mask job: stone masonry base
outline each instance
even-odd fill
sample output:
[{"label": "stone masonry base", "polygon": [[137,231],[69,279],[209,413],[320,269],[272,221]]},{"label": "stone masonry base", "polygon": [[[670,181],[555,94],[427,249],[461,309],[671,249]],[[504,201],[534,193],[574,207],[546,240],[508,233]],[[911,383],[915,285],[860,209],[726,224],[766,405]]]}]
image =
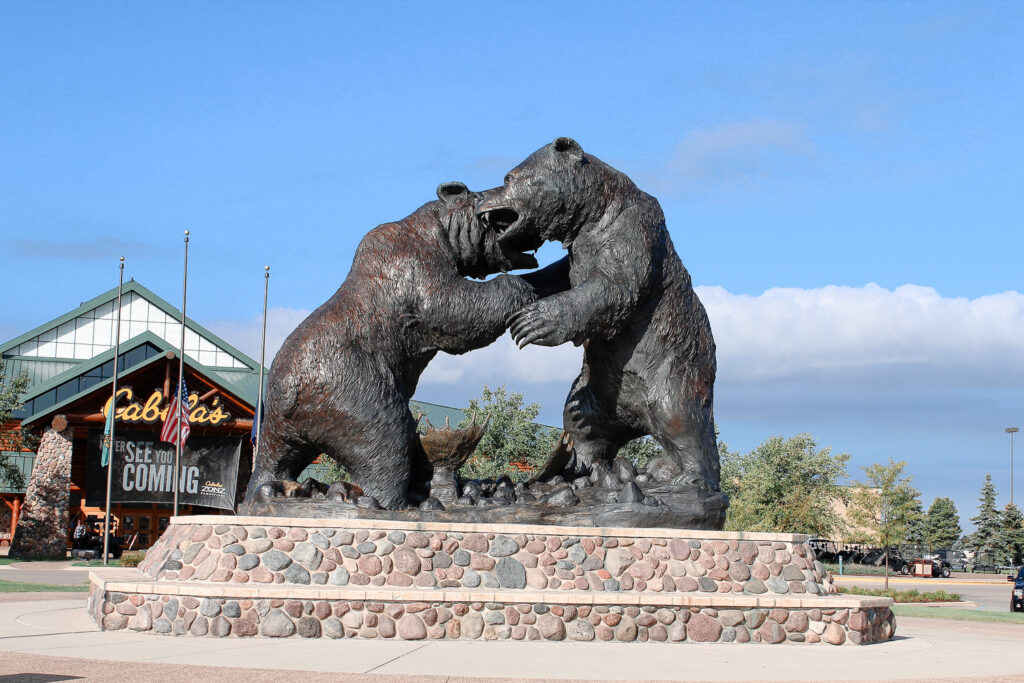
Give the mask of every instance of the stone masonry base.
[{"label": "stone masonry base", "polygon": [[[838,596],[802,536],[654,529],[603,529],[514,525],[420,524],[359,520],[233,518],[234,525],[222,525],[223,518],[176,518],[139,569],[105,569],[92,571],[88,610],[101,629],[199,637],[316,637],[414,640],[435,639],[620,641],[863,644],[891,639],[896,627],[888,598]],[[541,588],[525,581],[529,570],[549,581]],[[413,579],[400,586],[393,582],[400,574]],[[481,577],[467,583],[471,570]]]}]

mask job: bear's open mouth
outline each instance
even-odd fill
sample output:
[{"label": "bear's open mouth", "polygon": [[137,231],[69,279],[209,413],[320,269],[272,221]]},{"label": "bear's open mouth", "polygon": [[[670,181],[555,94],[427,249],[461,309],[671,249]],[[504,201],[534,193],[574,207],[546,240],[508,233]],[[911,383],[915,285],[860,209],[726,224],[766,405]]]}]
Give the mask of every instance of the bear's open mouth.
[{"label": "bear's open mouth", "polygon": [[511,208],[503,207],[480,213],[478,217],[482,224],[487,228],[493,230],[496,234],[500,235],[517,222],[520,214]]},{"label": "bear's open mouth", "polygon": [[536,268],[538,264],[534,256],[530,252],[534,252],[542,246],[544,241],[539,235],[532,235],[522,230],[519,222],[520,216],[518,212],[508,207],[500,207],[478,213],[478,219],[485,228],[494,232],[497,236],[498,244],[504,256],[509,263],[510,270],[514,270],[526,268]]}]

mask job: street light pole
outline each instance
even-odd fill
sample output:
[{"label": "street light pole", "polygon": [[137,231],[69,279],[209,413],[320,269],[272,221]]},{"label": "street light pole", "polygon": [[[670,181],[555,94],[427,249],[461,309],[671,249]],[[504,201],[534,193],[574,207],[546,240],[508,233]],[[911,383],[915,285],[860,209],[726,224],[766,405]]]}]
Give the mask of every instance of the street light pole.
[{"label": "street light pole", "polygon": [[1007,427],[1004,431],[1010,434],[1011,448],[1011,504],[1014,504],[1014,487],[1013,444],[1013,434],[1019,431],[1019,427]]}]

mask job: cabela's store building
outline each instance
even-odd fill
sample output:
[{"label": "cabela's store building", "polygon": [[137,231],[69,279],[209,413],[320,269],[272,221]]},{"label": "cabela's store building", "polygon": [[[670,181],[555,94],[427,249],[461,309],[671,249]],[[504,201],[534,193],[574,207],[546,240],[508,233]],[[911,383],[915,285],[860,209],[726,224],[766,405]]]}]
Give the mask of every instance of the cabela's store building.
[{"label": "cabela's store building", "polygon": [[[0,545],[10,542],[18,525],[23,536],[50,536],[52,554],[60,554],[78,520],[101,519],[105,513],[106,469],[100,464],[102,435],[112,392],[117,292],[115,288],[0,346],[7,379],[26,373],[30,384],[21,399],[25,405],[0,427],[0,456],[18,466],[26,484],[16,489],[0,477]],[[125,548],[146,548],[156,541],[172,515],[174,445],[160,441],[160,434],[178,373],[181,313],[174,306],[133,280],[125,284],[122,290],[117,409],[111,473],[112,533],[121,539]],[[259,363],[191,319],[185,320],[185,378],[188,391],[191,433],[182,452],[179,494],[180,514],[231,514],[248,483],[252,462],[251,430],[259,381]],[[413,414],[424,413],[433,424],[442,424],[447,416],[454,425],[465,417],[459,409],[412,401]],[[24,426],[43,440],[30,449],[10,450],[11,436]],[[320,478],[326,471],[316,463],[299,476]],[[26,519],[33,514],[43,521]]]},{"label": "cabela's store building", "polygon": [[[111,399],[118,292],[116,288],[0,346],[7,379],[27,373],[30,387],[22,397],[24,405],[3,428],[4,443],[11,444],[11,434],[22,427],[39,436],[49,429],[59,433],[70,449],[70,467],[57,465],[69,472],[66,486],[52,466],[40,470],[49,433],[34,450],[4,451],[3,455],[21,470],[26,486],[14,489],[10,482],[0,481],[0,539],[10,539],[36,489],[56,514],[66,504],[68,534],[80,519],[103,518],[106,492],[106,469],[100,465],[102,434]],[[133,280],[122,287],[117,406],[111,492],[112,532],[134,548],[146,548],[156,540],[172,514],[174,445],[160,441],[160,433],[179,370],[178,350],[181,334],[181,311]],[[183,450],[179,501],[182,514],[229,512],[244,490],[251,467],[252,450],[249,438],[259,382],[259,363],[189,318],[185,331],[185,382],[188,389],[191,433]],[[61,497],[65,485],[68,499],[51,501],[45,495]]]}]

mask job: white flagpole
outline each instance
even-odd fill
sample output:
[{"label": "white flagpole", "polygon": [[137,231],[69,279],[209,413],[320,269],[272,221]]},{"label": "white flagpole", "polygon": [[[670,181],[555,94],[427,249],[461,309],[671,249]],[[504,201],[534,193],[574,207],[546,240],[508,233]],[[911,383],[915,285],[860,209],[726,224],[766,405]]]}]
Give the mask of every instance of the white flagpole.
[{"label": "white flagpole", "polygon": [[119,347],[121,316],[121,300],[123,284],[124,257],[122,255],[119,266],[119,280],[113,364],[112,389],[112,397],[109,410],[114,413],[110,423],[107,469],[105,504],[103,544],[103,565],[108,565],[112,472],[114,453],[114,440],[116,424],[117,381],[118,375]]},{"label": "white flagpole", "polygon": [[265,349],[267,318],[267,310],[268,292],[270,272],[270,265],[265,266],[265,283],[263,309],[262,336],[261,343],[260,368],[257,402],[255,414],[256,425],[255,429],[256,439],[252,463],[252,469],[255,470],[256,460],[259,452],[262,412],[262,404],[265,358]]},{"label": "white flagpole", "polygon": [[184,234],[185,251],[184,262],[183,293],[181,315],[181,331],[179,355],[179,372],[177,393],[179,405],[179,414],[177,418],[177,433],[174,475],[173,479],[174,483],[173,514],[176,518],[179,513],[180,459],[181,459],[183,425],[180,416],[185,401],[188,397],[182,395],[182,390],[184,386],[184,360],[187,290],[188,249],[189,243],[189,231],[185,229]]}]

